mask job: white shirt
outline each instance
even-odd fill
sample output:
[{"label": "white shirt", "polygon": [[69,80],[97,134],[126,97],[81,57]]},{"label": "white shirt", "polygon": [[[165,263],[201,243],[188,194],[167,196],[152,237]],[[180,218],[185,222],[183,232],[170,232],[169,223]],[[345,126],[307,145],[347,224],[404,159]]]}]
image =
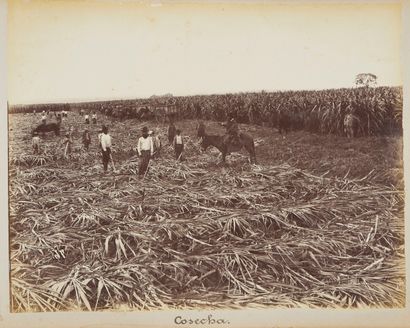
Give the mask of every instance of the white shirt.
[{"label": "white shirt", "polygon": [[96,118],[97,117],[95,113],[94,115],[93,113],[92,118]]},{"label": "white shirt", "polygon": [[85,116],[86,121],[88,118],[89,120],[89,115],[87,113]]},{"label": "white shirt", "polygon": [[111,136],[108,134],[104,134],[104,132],[101,136],[101,140],[100,138],[102,148],[105,152],[106,150],[106,149],[111,147]]},{"label": "white shirt", "polygon": [[182,136],[180,135],[176,135],[175,138],[175,143],[178,144],[183,144]]},{"label": "white shirt", "polygon": [[140,137],[137,144],[137,150],[139,155],[141,155],[141,151],[145,150],[143,151],[149,150],[151,153],[152,156],[153,152],[153,142],[151,137],[143,138],[145,137]]},{"label": "white shirt", "polygon": [[40,138],[38,136],[34,136],[32,140],[32,144],[35,145],[39,145],[40,142]]}]

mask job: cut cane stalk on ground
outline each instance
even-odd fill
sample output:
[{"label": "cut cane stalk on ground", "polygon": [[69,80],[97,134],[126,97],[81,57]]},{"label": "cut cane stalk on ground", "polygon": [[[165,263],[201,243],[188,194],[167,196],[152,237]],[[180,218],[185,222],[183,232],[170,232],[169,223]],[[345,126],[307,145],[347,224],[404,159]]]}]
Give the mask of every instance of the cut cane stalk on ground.
[{"label": "cut cane stalk on ground", "polygon": [[[72,152],[69,160],[50,152],[48,161],[38,167],[29,156],[13,165],[10,174],[10,230],[12,305],[14,311],[106,310],[124,306],[137,309],[182,308],[240,308],[244,306],[307,307],[401,307],[404,303],[404,252],[403,189],[377,182],[367,173],[355,179],[336,174],[320,175],[283,163],[249,166],[244,155],[230,156],[230,166],[220,168],[213,152],[199,153],[199,146],[193,142],[189,145],[188,162],[176,162],[172,149],[163,149],[162,158],[150,164],[150,173],[142,180],[136,180],[135,173],[139,165],[120,149],[130,149],[134,141],[123,134],[126,125],[132,126],[134,122],[126,122],[110,127],[118,171],[106,176],[99,175],[102,165],[98,146],[92,143],[89,154]],[[11,134],[11,160],[24,152],[24,121],[18,121],[22,133]],[[59,140],[51,138],[46,141],[51,145]],[[68,117],[70,124],[78,118]]]}]

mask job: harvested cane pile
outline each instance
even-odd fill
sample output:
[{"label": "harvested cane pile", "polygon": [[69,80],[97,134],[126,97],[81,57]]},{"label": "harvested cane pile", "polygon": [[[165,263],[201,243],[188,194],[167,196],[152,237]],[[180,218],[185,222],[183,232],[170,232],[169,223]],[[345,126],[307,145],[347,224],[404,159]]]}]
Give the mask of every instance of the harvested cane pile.
[{"label": "harvested cane pile", "polygon": [[[29,161],[13,162],[24,149],[23,132],[14,132],[11,136],[10,205],[11,289],[13,310],[17,312],[32,311],[57,311],[70,309],[99,310],[126,307],[138,309],[263,306],[296,307],[404,307],[404,244],[403,195],[401,191],[365,181],[318,177],[285,164],[276,166],[251,166],[239,158],[240,165],[225,168],[215,167],[215,157],[200,153],[194,142],[187,142],[187,162],[178,163],[174,160],[170,149],[165,150],[160,159],[153,161],[145,180],[137,177],[138,162],[124,153],[117,153],[115,158],[124,158],[113,173],[102,175],[100,160],[96,152],[73,154],[66,158],[59,155],[42,163]],[[131,147],[122,123],[112,130],[123,150]]]}]

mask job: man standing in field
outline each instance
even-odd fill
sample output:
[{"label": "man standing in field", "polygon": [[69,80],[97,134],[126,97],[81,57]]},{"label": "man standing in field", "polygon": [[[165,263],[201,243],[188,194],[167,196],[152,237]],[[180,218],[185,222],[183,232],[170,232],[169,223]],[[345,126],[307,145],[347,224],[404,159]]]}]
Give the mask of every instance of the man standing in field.
[{"label": "man standing in field", "polygon": [[40,139],[37,132],[34,132],[34,134],[32,140],[33,153],[36,154],[38,154],[39,153]]},{"label": "man standing in field", "polygon": [[92,117],[92,123],[95,124],[97,123],[97,116],[95,112],[93,112]]},{"label": "man standing in field", "polygon": [[177,129],[176,132],[176,134],[173,141],[175,153],[176,159],[182,161],[182,153],[184,149],[184,145],[182,136],[181,135],[181,130]]},{"label": "man standing in field", "polygon": [[152,140],[153,143],[154,153],[153,157],[158,157],[160,156],[161,146],[161,141],[159,136],[154,134],[156,133],[155,132],[151,130],[150,132],[149,130],[149,136]]},{"label": "man standing in field", "polygon": [[343,123],[344,125],[344,129],[345,135],[349,138],[353,138],[355,133],[355,125],[357,124],[358,118],[355,116],[354,116],[352,111],[350,109],[349,112],[345,115]]},{"label": "man standing in field", "polygon": [[152,138],[150,137],[149,136],[147,127],[142,128],[142,135],[139,139],[137,145],[137,150],[138,154],[141,158],[139,168],[139,173],[138,173],[140,177],[146,174],[151,156],[153,155],[154,151]]},{"label": "man standing in field", "polygon": [[108,133],[108,128],[105,126],[103,126],[101,138],[101,142],[102,156],[103,163],[104,173],[106,173],[108,168],[108,163],[111,158],[111,149],[112,141],[111,137]]},{"label": "man standing in field", "polygon": [[83,144],[85,149],[88,151],[90,143],[91,143],[91,139],[90,134],[88,129],[85,129],[85,130],[82,137]]},{"label": "man standing in field", "polygon": [[65,139],[63,143],[65,149],[64,152],[64,156],[65,156],[70,153],[71,153],[72,149],[72,145],[73,141],[72,140],[72,136],[71,132],[67,132],[65,136]]},{"label": "man standing in field", "polygon": [[88,113],[87,113],[84,118],[85,118],[85,124],[90,124],[89,116]]}]

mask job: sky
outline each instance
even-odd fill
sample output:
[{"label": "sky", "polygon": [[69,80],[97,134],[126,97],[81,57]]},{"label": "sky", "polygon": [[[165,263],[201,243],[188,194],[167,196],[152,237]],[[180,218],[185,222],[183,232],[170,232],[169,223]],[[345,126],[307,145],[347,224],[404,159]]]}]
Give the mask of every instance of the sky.
[{"label": "sky", "polygon": [[378,85],[402,85],[401,62],[401,7],[399,3],[341,4],[274,3],[256,4],[218,4],[214,3],[188,4],[164,3],[160,5],[129,1],[120,2],[106,1],[81,1],[9,0],[8,5],[7,77],[8,97],[10,104],[141,98],[169,93],[177,96],[182,95],[224,93],[228,92],[325,89],[354,86],[354,77],[359,73],[372,73],[378,76]]}]

